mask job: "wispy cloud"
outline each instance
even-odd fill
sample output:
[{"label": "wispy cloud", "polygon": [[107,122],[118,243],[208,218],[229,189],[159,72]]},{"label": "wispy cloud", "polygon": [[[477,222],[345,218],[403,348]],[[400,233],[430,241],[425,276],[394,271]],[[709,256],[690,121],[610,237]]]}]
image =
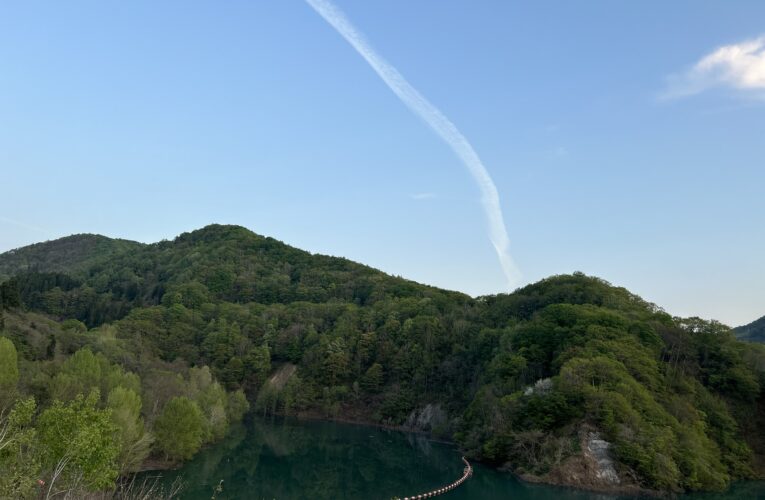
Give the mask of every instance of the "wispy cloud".
[{"label": "wispy cloud", "polygon": [[421,94],[391,65],[378,54],[349,20],[333,3],[327,0],[305,0],[309,5],[320,15],[358,52],[400,100],[432,128],[451,148],[467,168],[477,184],[482,194],[482,202],[489,226],[489,236],[496,252],[502,269],[507,279],[509,288],[519,284],[520,275],[509,252],[510,241],[505,227],[497,189],[492,179],[474,149],[467,139],[445,115]]},{"label": "wispy cloud", "polygon": [[424,192],[420,193],[417,193],[409,195],[411,199],[420,201],[423,200],[429,200],[434,199],[438,196],[434,193],[430,192]]},{"label": "wispy cloud", "polygon": [[765,91],[765,36],[735,44],[727,45],[718,48],[702,58],[689,69],[682,73],[669,76],[666,90],[660,96],[665,99],[679,98],[694,95],[713,88],[728,88],[747,93],[755,97],[761,97]]}]

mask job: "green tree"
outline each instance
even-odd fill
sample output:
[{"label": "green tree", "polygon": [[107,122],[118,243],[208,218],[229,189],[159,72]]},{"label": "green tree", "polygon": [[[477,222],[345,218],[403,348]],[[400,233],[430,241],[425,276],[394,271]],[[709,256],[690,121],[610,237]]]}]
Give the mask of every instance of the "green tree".
[{"label": "green tree", "polygon": [[227,396],[225,391],[219,383],[211,380],[200,390],[191,396],[198,405],[204,417],[204,442],[216,441],[222,438],[226,433],[228,429],[228,422],[226,414],[226,410]]},{"label": "green tree", "polygon": [[328,384],[334,386],[344,379],[348,372],[349,366],[349,357],[347,347],[343,339],[334,339],[327,345],[324,363],[324,368],[326,375],[326,380]]},{"label": "green tree", "polygon": [[9,308],[18,307],[21,305],[21,299],[17,285],[17,281],[13,279],[0,284],[0,310]]},{"label": "green tree", "polygon": [[378,363],[374,363],[369,368],[361,379],[361,386],[366,392],[373,393],[379,392],[382,386],[383,380],[383,367]]},{"label": "green tree", "polygon": [[159,417],[154,424],[154,432],[156,439],[156,444],[160,452],[164,453],[167,458],[174,461],[190,459],[199,449],[203,442],[205,419],[198,405],[187,397],[181,396],[170,400]]},{"label": "green tree", "polygon": [[243,391],[241,389],[234,392],[229,393],[227,398],[226,411],[228,421],[232,423],[240,422],[249,408],[249,403]]},{"label": "green tree", "polygon": [[63,321],[61,325],[64,330],[71,330],[77,333],[83,333],[87,332],[87,326],[79,320],[73,319],[68,319]]},{"label": "green tree", "polygon": [[153,439],[150,434],[146,432],[141,414],[141,399],[133,390],[118,386],[109,393],[107,406],[111,411],[111,418],[118,430],[117,437],[120,449],[118,461],[121,473],[137,471],[150,452]]},{"label": "green tree", "polygon": [[119,445],[115,438],[118,428],[111,420],[111,411],[98,409],[99,395],[97,390],[92,392],[86,397],[79,395],[72,401],[65,403],[57,401],[49,408],[42,412],[37,421],[37,428],[39,448],[43,470],[47,473],[49,486],[64,489],[76,483],[80,474],[86,489],[93,491],[111,488],[118,474],[118,463]]},{"label": "green tree", "polygon": [[107,396],[113,388],[121,386],[139,393],[141,385],[139,377],[133,373],[125,371],[121,366],[110,363],[101,353],[95,354],[86,346],[76,352],[62,364],[60,372],[53,378],[51,392],[54,399],[65,400],[70,400],[79,394],[87,394],[94,389],[99,389],[100,393]]},{"label": "green tree", "polygon": [[256,388],[261,386],[268,376],[271,370],[271,355],[269,347],[266,345],[252,348],[248,353],[244,361],[246,371],[249,375],[249,379],[250,385]]},{"label": "green tree", "polygon": [[284,412],[289,415],[310,407],[316,401],[316,387],[307,382],[302,380],[297,374],[293,374],[288,380],[285,385],[281,395],[283,400]]},{"label": "green tree", "polygon": [[0,337],[0,409],[10,404],[14,397],[19,377],[18,361],[16,348],[11,340],[4,337]]},{"label": "green tree", "polygon": [[228,362],[219,372],[219,378],[224,385],[229,389],[234,389],[239,387],[244,378],[245,369],[243,361],[238,357],[233,357]]},{"label": "green tree", "polygon": [[31,498],[40,472],[40,464],[35,449],[35,431],[32,421],[36,406],[33,398],[18,400],[12,410],[6,415],[0,416],[0,471],[0,498]]},{"label": "green tree", "polygon": [[54,378],[52,384],[52,398],[60,400],[67,401],[72,399],[78,395],[88,394],[92,389],[100,387],[102,372],[102,366],[97,357],[89,348],[83,348],[76,352],[64,362],[59,373]]}]

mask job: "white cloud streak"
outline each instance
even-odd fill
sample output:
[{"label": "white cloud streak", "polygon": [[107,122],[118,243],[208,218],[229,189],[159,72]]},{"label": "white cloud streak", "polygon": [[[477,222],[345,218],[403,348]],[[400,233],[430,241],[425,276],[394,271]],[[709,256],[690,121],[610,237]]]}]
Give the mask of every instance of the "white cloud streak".
[{"label": "white cloud streak", "polygon": [[422,193],[417,193],[410,195],[411,199],[419,201],[435,199],[437,197],[435,193],[429,192],[424,192]]},{"label": "white cloud streak", "polygon": [[359,31],[351,23],[341,10],[328,0],[305,0],[308,4],[330,24],[366,61],[378,75],[406,106],[430,126],[451,148],[467,168],[479,187],[482,197],[482,203],[488,222],[490,238],[510,288],[517,286],[520,281],[520,274],[509,252],[510,243],[503,219],[497,188],[476,152],[466,138],[446,116],[423,96],[391,65],[374,50]]},{"label": "white cloud streak", "polygon": [[722,46],[705,56],[685,72],[677,75],[671,75],[668,79],[668,87],[662,97],[669,99],[691,96],[716,87],[726,87],[746,92],[765,91],[765,35],[761,37],[736,44]]}]

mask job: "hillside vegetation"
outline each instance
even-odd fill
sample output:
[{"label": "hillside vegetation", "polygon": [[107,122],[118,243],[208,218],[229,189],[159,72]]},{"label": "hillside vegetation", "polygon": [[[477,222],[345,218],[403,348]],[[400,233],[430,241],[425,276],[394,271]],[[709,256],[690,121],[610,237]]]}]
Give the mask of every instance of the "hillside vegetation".
[{"label": "hillside vegetation", "polygon": [[4,253],[0,257],[0,281],[4,280],[15,274],[25,271],[48,272],[64,272],[71,273],[87,270],[98,262],[142,246],[140,243],[127,240],[114,239],[99,235],[85,234],[78,234],[51,241],[31,245]]},{"label": "hillside vegetation", "polygon": [[[10,276],[0,287],[0,298],[6,310],[0,356],[17,360],[18,371],[5,375],[7,423],[16,435],[13,454],[0,450],[0,477],[15,477],[18,496],[33,496],[36,487],[29,478],[51,478],[66,449],[92,439],[104,453],[66,462],[64,480],[79,488],[105,490],[147,458],[166,461],[188,459],[205,443],[221,438],[230,422],[240,419],[248,399],[258,412],[342,418],[424,430],[456,441],[470,457],[510,469],[538,480],[598,488],[641,488],[668,491],[724,489],[732,480],[759,476],[762,451],[765,351],[759,346],[737,342],[730,329],[714,321],[674,318],[626,290],[581,274],[551,277],[508,294],[477,298],[420,285],[344,259],[310,254],[238,227],[214,225],[153,245],[121,243],[102,254],[74,251],[79,256],[66,265],[56,241],[45,244],[48,252],[36,252],[36,266],[13,264],[24,249],[0,256],[0,268]],[[607,441],[616,479],[582,479],[592,435]],[[55,418],[71,414],[90,416],[72,420],[71,434],[53,438],[46,426]],[[120,429],[110,442],[107,429]],[[0,495],[9,490],[0,478]]]},{"label": "hillside vegetation", "polygon": [[765,343],[765,315],[749,324],[735,328],[734,331],[735,335],[741,340]]}]

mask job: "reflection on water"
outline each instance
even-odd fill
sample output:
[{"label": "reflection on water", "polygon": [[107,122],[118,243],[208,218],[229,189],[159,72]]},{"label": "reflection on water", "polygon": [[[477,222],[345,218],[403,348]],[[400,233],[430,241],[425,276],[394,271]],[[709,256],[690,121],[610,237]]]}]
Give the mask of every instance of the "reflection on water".
[{"label": "reflection on water", "polygon": [[[162,481],[168,485],[178,476],[182,476],[185,486],[181,497],[185,499],[210,499],[222,479],[222,491],[215,496],[219,499],[247,498],[252,499],[387,499],[425,492],[449,483],[461,476],[463,467],[459,452],[452,446],[431,441],[419,435],[361,426],[327,422],[309,422],[280,419],[267,421],[256,419],[233,430],[224,441],[204,451],[178,471],[162,472]],[[475,499],[552,500],[613,499],[617,497],[519,482],[511,475],[476,465],[474,475],[463,486],[440,498],[447,500]],[[724,495],[698,496],[704,500],[765,498],[765,486],[761,483],[742,483]]]}]

